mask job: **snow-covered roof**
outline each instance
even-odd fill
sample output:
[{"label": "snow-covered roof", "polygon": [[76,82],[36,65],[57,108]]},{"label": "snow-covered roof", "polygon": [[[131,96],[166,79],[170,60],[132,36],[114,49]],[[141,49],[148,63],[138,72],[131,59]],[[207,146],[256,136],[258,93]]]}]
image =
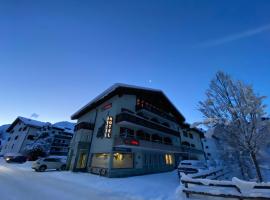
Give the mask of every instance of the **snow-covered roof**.
[{"label": "snow-covered roof", "polygon": [[155,89],[137,86],[130,85],[121,83],[116,83],[107,89],[91,101],[80,109],[75,113],[71,116],[71,119],[76,119],[85,113],[96,105],[96,106],[100,103],[101,103],[108,97],[115,92],[121,88],[124,89],[130,89],[134,90],[147,92],[154,93],[161,95],[166,99],[176,112],[179,117],[179,118],[183,119],[180,121],[185,121],[185,119],[184,117],[177,109],[172,103],[169,99],[163,92],[162,90]]},{"label": "snow-covered roof", "polygon": [[47,124],[49,122],[43,122],[27,118],[23,117],[18,117],[25,125],[36,126],[37,127],[41,127]]},{"label": "snow-covered roof", "polygon": [[73,135],[74,131],[75,124],[67,121],[61,121],[63,122],[58,122],[54,124],[53,123],[53,127],[64,130],[64,131],[68,133],[72,133]]},{"label": "snow-covered roof", "polygon": [[17,117],[15,121],[11,124],[7,130],[7,132],[11,131],[12,129],[17,123],[19,121],[23,122],[24,124],[29,126],[36,127],[40,128],[46,125],[47,124],[49,123],[47,122],[43,122],[27,118],[19,116],[20,117]]}]

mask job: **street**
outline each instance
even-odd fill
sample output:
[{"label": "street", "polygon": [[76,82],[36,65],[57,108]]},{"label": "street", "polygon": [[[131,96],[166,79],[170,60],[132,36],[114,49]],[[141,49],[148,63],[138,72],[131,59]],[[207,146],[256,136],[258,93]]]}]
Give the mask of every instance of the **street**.
[{"label": "street", "polygon": [[125,178],[108,178],[86,173],[74,173],[67,171],[56,171],[36,172],[31,169],[31,162],[27,162],[23,164],[8,164],[2,159],[0,159],[0,200],[52,200],[56,199],[61,200],[101,200],[105,199],[114,200],[122,199],[129,200],[146,200],[150,199],[169,200],[176,200],[175,191],[179,184],[178,179],[175,171],[166,173],[148,175]]},{"label": "street", "polygon": [[[110,199],[112,200],[121,199],[121,196],[109,192],[99,191],[88,186],[81,184],[76,183],[76,186],[73,182],[65,180],[66,181],[61,180],[52,174],[66,173],[68,172],[63,172],[51,171],[43,173],[37,173],[33,171],[19,168],[14,168],[14,164],[7,164],[1,163],[0,168],[0,199],[5,200],[51,200],[55,199],[72,200],[95,200]],[[125,199],[131,199],[126,196]]]}]

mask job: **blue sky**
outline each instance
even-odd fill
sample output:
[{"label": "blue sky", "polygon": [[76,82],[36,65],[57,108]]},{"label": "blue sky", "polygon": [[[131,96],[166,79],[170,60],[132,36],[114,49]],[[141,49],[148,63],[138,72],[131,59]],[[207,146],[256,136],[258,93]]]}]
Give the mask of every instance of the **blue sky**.
[{"label": "blue sky", "polygon": [[[185,116],[188,122],[200,121],[201,116],[197,109],[198,101],[204,99],[204,93],[208,86],[211,79],[218,70],[222,70],[241,80],[253,85],[256,91],[265,96],[270,96],[269,82],[270,68],[270,2],[261,0],[237,1],[194,1],[190,0],[184,1],[133,0],[113,1],[86,1],[50,0],[46,1],[32,0],[19,1],[11,0],[0,1],[0,92],[0,124],[11,123],[18,115],[29,117],[34,113],[39,115],[38,120],[54,122],[58,121],[69,120],[72,114],[105,89],[114,83],[119,82],[162,89],[172,101]],[[269,97],[264,103],[270,104]]]}]

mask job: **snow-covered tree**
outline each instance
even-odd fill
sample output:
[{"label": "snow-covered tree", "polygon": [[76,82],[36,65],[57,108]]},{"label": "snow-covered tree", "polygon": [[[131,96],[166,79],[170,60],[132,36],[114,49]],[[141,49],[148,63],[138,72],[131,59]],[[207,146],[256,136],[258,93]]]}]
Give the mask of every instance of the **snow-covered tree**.
[{"label": "snow-covered tree", "polygon": [[[210,128],[218,127],[223,131],[220,131],[220,138],[232,149],[240,156],[240,160],[243,160],[243,156],[249,156],[255,168],[258,180],[262,182],[262,177],[257,158],[259,150],[265,145],[269,135],[268,127],[263,124],[262,119],[265,115],[265,106],[262,101],[265,97],[257,95],[251,86],[247,85],[240,81],[233,80],[230,76],[222,72],[218,72],[215,77],[211,82],[209,88],[206,92],[206,100],[199,102],[199,111],[204,115],[205,119],[203,123]],[[244,168],[245,163],[240,162],[241,167]]]},{"label": "snow-covered tree", "polygon": [[48,123],[48,124],[41,129],[42,130],[38,132],[38,135],[34,141],[26,146],[24,150],[25,154],[29,155],[31,158],[35,160],[36,159],[39,157],[44,157],[48,155],[49,155],[50,148],[53,141],[53,136],[51,131],[52,125]]}]

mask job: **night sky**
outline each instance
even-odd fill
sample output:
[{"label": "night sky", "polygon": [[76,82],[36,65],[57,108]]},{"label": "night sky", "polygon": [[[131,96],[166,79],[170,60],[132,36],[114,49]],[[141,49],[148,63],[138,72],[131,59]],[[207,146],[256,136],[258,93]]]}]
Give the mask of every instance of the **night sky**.
[{"label": "night sky", "polygon": [[[141,86],[162,89],[190,123],[201,120],[201,115],[197,109],[198,101],[204,99],[204,93],[215,73],[220,70],[230,73],[232,77],[253,85],[255,90],[262,95],[270,96],[270,1],[254,0],[237,1],[233,0],[215,1],[145,0],[101,1],[36,0],[30,1],[1,0],[0,6],[0,125],[12,122],[18,115],[28,117],[34,113],[35,119],[52,122],[70,120],[71,115],[108,87],[115,83],[124,83]],[[269,97],[264,103],[270,104]]]}]

